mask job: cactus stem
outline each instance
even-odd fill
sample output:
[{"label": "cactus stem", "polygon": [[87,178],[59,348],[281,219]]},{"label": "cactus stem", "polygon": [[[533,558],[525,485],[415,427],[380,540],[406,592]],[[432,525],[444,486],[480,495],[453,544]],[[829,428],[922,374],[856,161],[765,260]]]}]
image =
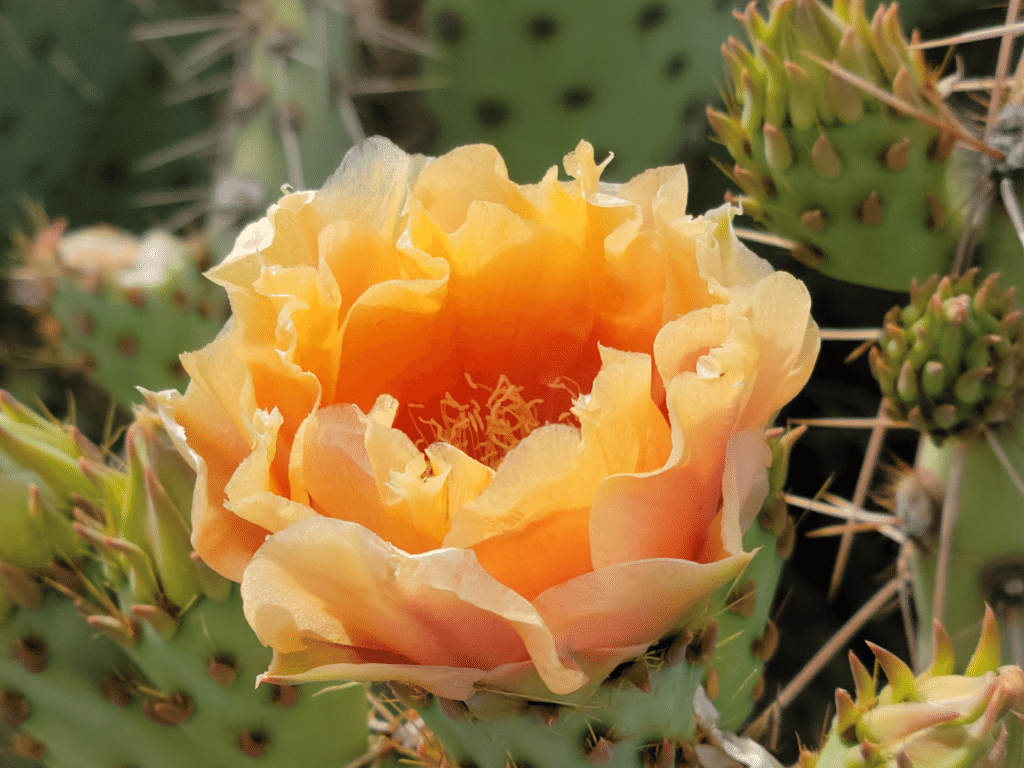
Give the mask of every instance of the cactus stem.
[{"label": "cactus stem", "polygon": [[886,150],[883,157],[883,164],[887,169],[895,171],[901,171],[906,169],[909,161],[910,139],[905,137],[889,146]]},{"label": "cactus stem", "polygon": [[875,225],[881,222],[884,211],[882,204],[876,191],[873,190],[863,201],[858,212],[858,218],[862,224],[869,225]]},{"label": "cactus stem", "polygon": [[941,517],[934,590],[932,602],[933,620],[942,623],[945,607],[946,580],[948,573],[952,547],[953,531],[959,511],[960,501],[960,491],[963,479],[967,448],[967,442],[959,439],[955,441]]},{"label": "cactus stem", "polygon": [[814,144],[811,151],[812,163],[819,174],[828,179],[835,179],[841,173],[843,166],[842,161],[823,132]]}]

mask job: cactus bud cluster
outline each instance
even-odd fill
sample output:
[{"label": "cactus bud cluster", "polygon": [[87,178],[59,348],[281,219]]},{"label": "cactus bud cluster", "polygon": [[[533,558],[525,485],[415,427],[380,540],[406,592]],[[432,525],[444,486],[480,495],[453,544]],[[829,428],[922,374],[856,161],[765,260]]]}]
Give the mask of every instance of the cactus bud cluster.
[{"label": "cactus bud cluster", "polygon": [[931,666],[918,676],[895,655],[872,644],[871,649],[889,684],[879,691],[876,679],[851,651],[850,662],[855,684],[855,696],[840,688],[836,693],[836,712],[827,741],[818,756],[802,755],[801,768],[907,768],[911,766],[940,766],[947,768],[1018,765],[1007,753],[1016,747],[1020,726],[1018,713],[1024,703],[1024,672],[1017,666],[999,666],[999,633],[993,613],[987,610],[981,639],[963,675],[953,674],[955,662],[950,638],[939,625],[935,625],[935,655]]},{"label": "cactus bud cluster", "polygon": [[773,3],[769,19],[763,19],[752,2],[738,17],[745,27],[751,48],[732,37],[722,47],[728,74],[727,114],[708,108],[710,126],[737,163],[727,174],[743,191],[743,210],[772,232],[793,242],[793,257],[838,279],[893,290],[904,290],[910,279],[945,270],[956,239],[943,182],[953,144],[953,129],[938,103],[936,75],[928,69],[919,50],[910,47],[901,30],[896,5],[880,6],[870,21],[861,2],[836,1],[831,9],[819,0],[783,0]]},{"label": "cactus bud cluster", "polygon": [[911,288],[911,302],[905,308],[894,307],[886,316],[882,335],[870,353],[871,368],[880,385],[891,417],[909,422],[911,426],[940,441],[950,436],[965,436],[1009,418],[1018,410],[1024,371],[1024,316],[1019,308],[1013,287],[1001,291],[997,275],[991,275],[979,284],[976,268],[959,277],[934,277]]}]

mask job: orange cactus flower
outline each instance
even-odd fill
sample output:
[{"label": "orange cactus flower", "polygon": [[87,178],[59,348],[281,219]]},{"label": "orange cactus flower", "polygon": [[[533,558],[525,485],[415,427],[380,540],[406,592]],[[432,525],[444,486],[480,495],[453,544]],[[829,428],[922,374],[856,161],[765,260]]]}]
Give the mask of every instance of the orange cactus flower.
[{"label": "orange cactus flower", "polygon": [[552,169],[538,185],[516,185],[492,146],[466,146],[437,159],[408,155],[381,138],[354,148],[322,190],[288,194],[239,236],[233,252],[209,276],[228,290],[233,316],[214,343],[181,359],[192,380],[186,393],[164,392],[153,398],[198,474],[193,510],[194,547],[215,570],[242,583],[247,619],[276,656],[265,679],[277,682],[323,679],[404,680],[451,698],[465,698],[479,685],[576,693],[683,622],[749,559],[740,540],[767,491],[765,426],[808,379],[820,344],[803,284],[753,255],[732,233],[728,206],[696,218],[685,214],[687,179],[682,166],[653,169],[619,186],[602,182],[591,146],[584,142],[564,159],[569,182]]}]

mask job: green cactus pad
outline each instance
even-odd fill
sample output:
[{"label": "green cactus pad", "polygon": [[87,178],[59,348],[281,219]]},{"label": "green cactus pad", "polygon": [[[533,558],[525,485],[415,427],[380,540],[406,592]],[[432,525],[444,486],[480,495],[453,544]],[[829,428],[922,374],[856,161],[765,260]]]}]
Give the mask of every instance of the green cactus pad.
[{"label": "green cactus pad", "polygon": [[[722,48],[729,74],[728,114],[709,109],[710,125],[737,163],[728,174],[743,191],[744,211],[769,230],[793,243],[793,256],[832,277],[873,287],[905,291],[913,279],[947,271],[957,237],[944,182],[955,129],[937,105],[936,75],[927,69],[919,51],[910,49],[900,29],[895,5],[880,8],[869,22],[861,5],[837,0],[831,10],[819,0],[783,0],[774,4],[769,20],[761,17],[752,4],[742,16],[752,50],[733,38]],[[877,89],[872,95],[836,72],[844,71]],[[895,103],[906,105],[903,114],[893,109]],[[873,94],[888,93],[885,103]]]},{"label": "green cactus pad", "polygon": [[737,26],[730,12],[737,3],[726,0],[635,2],[608,1],[580,3],[507,0],[499,3],[468,0],[429,0],[424,11],[425,31],[438,50],[440,59],[425,61],[425,77],[442,85],[424,94],[438,125],[433,149],[439,154],[459,145],[481,142],[497,145],[513,179],[537,179],[550,167],[550,159],[571,151],[582,138],[592,142],[601,156],[610,150],[616,156],[605,178],[627,179],[647,168],[677,162],[681,150],[704,133],[699,125],[703,105],[716,98],[719,73],[713,51]]},{"label": "green cactus pad", "polygon": [[[449,765],[469,762],[481,768],[505,768],[508,764],[589,768],[594,765],[636,768],[656,764],[664,750],[663,764],[673,765],[676,757],[694,738],[694,696],[705,672],[709,638],[714,638],[713,624],[694,635],[688,632],[668,638],[651,648],[645,657],[619,667],[591,698],[576,705],[513,698],[483,691],[466,702],[449,701],[418,692],[412,703],[444,745]],[[408,686],[401,693],[408,702]]]}]

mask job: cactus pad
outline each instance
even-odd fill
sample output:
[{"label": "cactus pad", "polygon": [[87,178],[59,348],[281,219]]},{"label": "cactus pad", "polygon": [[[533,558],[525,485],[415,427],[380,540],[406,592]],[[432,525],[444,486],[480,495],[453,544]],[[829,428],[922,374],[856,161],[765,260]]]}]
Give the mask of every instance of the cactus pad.
[{"label": "cactus pad", "polygon": [[[905,291],[911,280],[946,271],[958,236],[950,217],[945,178],[955,128],[938,104],[937,76],[927,68],[919,51],[909,47],[900,29],[896,6],[880,7],[869,22],[861,4],[836,1],[832,10],[818,0],[785,0],[775,3],[766,21],[751,4],[741,16],[752,50],[732,37],[723,47],[729,75],[728,115],[709,108],[710,125],[737,163],[728,175],[743,191],[744,211],[775,234],[793,242],[793,257],[835,278],[890,290]],[[846,72],[869,89],[864,90],[841,73]]]}]

